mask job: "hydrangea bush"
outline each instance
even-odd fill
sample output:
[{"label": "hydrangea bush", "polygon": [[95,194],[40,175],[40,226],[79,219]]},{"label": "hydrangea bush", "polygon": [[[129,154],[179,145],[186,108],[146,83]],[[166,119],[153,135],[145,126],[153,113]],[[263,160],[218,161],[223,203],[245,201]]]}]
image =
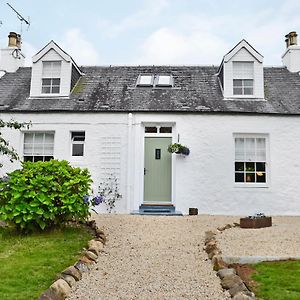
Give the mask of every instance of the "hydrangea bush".
[{"label": "hydrangea bush", "polygon": [[[84,197],[91,192],[91,185],[92,181],[88,169],[74,168],[66,161],[51,160],[47,162],[26,162],[22,163],[22,169],[11,172],[5,180],[0,180],[0,218],[9,224],[13,225],[19,230],[29,232],[39,229],[43,230],[55,226],[59,226],[69,221],[86,221],[90,215],[89,206]],[[101,200],[96,198],[93,203],[97,203]]]}]

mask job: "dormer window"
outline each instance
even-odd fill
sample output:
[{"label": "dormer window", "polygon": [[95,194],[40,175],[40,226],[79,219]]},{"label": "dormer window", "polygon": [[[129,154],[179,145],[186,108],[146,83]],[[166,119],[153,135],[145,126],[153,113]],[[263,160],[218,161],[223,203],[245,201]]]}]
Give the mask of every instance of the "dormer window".
[{"label": "dormer window", "polygon": [[145,86],[145,87],[149,86],[153,86],[154,78],[154,77],[155,76],[151,75],[144,74],[142,75],[143,74],[139,75],[137,83],[137,86]]},{"label": "dormer window", "polygon": [[239,95],[244,96],[249,95],[253,95],[254,77],[254,63],[252,62],[233,62],[233,95]]},{"label": "dormer window", "polygon": [[44,94],[58,94],[60,93],[61,69],[61,61],[43,61],[42,82],[42,89],[41,93]]}]

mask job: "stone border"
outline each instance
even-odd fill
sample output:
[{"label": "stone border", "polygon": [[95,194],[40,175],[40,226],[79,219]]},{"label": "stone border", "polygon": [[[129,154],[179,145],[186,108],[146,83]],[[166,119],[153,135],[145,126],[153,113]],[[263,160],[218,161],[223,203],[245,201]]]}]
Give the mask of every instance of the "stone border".
[{"label": "stone border", "polygon": [[231,268],[228,268],[228,264],[224,261],[222,257],[222,253],[217,244],[216,237],[217,233],[235,227],[239,227],[239,223],[234,223],[232,224],[226,224],[225,226],[216,228],[218,232],[208,231],[205,232],[205,245],[204,249],[208,255],[208,258],[211,260],[213,267],[221,281],[221,285],[223,289],[227,290],[233,299],[234,300],[253,300],[257,299],[254,293],[250,291],[246,285],[240,277],[236,273],[235,269]]},{"label": "stone border", "polygon": [[81,280],[82,276],[82,273],[89,272],[93,267],[96,263],[99,255],[103,249],[106,242],[106,237],[104,233],[101,229],[97,227],[95,219],[86,223],[94,230],[95,234],[95,238],[89,241],[87,250],[85,250],[84,254],[74,265],[70,266],[63,271],[58,275],[58,279],[37,299],[40,300],[63,300],[70,295],[72,286],[74,286],[77,281]]}]

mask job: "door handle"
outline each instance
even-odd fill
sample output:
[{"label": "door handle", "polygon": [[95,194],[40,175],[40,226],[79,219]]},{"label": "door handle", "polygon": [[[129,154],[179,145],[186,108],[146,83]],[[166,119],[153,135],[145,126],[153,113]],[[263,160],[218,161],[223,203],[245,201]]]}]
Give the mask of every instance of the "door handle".
[{"label": "door handle", "polygon": [[145,176],[147,171],[148,171],[145,167],[144,169],[144,174]]}]

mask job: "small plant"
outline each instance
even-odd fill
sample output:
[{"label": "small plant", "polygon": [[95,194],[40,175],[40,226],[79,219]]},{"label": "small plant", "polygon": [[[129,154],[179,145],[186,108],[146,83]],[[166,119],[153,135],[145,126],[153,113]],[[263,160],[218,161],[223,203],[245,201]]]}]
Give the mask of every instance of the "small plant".
[{"label": "small plant", "polygon": [[189,155],[190,151],[189,148],[181,144],[178,143],[174,143],[169,145],[167,150],[169,151],[167,152],[179,154]]},{"label": "small plant", "polygon": [[106,210],[110,213],[114,210],[116,203],[116,202],[122,198],[122,196],[119,191],[119,183],[117,177],[113,175],[109,176],[104,182],[100,183],[98,193],[99,191],[99,198],[100,196],[102,201],[106,206]]},{"label": "small plant", "polygon": [[61,225],[69,221],[86,221],[90,215],[89,206],[84,199],[84,195],[88,195],[91,190],[90,186],[92,182],[88,169],[74,168],[66,161],[51,160],[47,162],[26,162],[22,163],[22,169],[11,172],[8,178],[0,180],[0,218],[10,225],[14,225],[19,231],[30,232],[39,229],[43,230],[52,227]]}]

